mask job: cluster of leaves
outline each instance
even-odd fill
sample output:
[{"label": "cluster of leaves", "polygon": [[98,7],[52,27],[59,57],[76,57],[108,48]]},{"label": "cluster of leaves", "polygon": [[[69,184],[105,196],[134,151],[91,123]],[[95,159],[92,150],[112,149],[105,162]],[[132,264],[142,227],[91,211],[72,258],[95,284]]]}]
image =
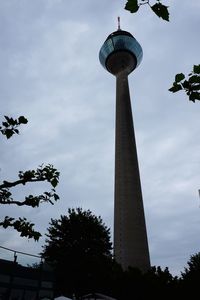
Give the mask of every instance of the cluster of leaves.
[{"label": "cluster of leaves", "polygon": [[178,91],[183,90],[186,92],[187,96],[189,96],[189,100],[195,102],[195,100],[200,100],[200,91],[199,93],[200,87],[200,65],[194,65],[193,67],[193,71],[189,74],[187,80],[186,77],[183,73],[180,73],[175,76],[175,81],[173,82],[173,86],[168,90],[174,93]]},{"label": "cluster of leaves", "polygon": [[51,184],[54,188],[57,186],[59,179],[59,172],[53,167],[54,166],[50,164],[45,166],[42,165],[38,168],[35,170],[30,170],[23,172],[24,171],[19,171],[19,175],[18,175],[22,184],[24,184],[27,182],[41,181],[45,181],[45,180]]},{"label": "cluster of leaves", "polygon": [[6,216],[3,221],[0,222],[0,226],[1,226],[4,228],[12,227],[19,232],[22,237],[34,238],[34,240],[38,241],[42,234],[34,230],[34,224],[27,221],[27,220],[28,219],[19,217],[17,220],[11,217],[7,216]]},{"label": "cluster of leaves", "polygon": [[[18,176],[19,179],[15,181],[9,182],[4,180],[2,184],[0,184],[0,204],[14,204],[18,206],[22,206],[27,205],[25,206],[37,207],[43,202],[47,202],[52,204],[60,198],[56,193],[55,188],[57,186],[59,179],[59,172],[50,164],[45,166],[41,166],[35,170],[29,170],[24,172],[20,170]],[[42,181],[46,181],[50,183],[53,187],[50,192],[44,192],[43,194],[36,196],[30,195],[25,197],[25,200],[20,201],[12,199],[12,194],[10,190],[11,188],[33,182],[40,182]],[[36,241],[42,235],[38,232],[34,231],[33,226],[34,224],[27,222],[25,218],[19,218],[17,221],[13,218],[9,218],[7,215],[4,220],[0,224],[2,227],[6,228],[9,226],[14,227],[17,231],[21,232],[21,236],[26,236],[29,238],[34,238]]]},{"label": "cluster of leaves", "polygon": [[4,117],[6,121],[4,121],[2,122],[2,126],[0,126],[0,132],[7,137],[7,140],[15,134],[19,134],[19,132],[18,127],[22,124],[27,124],[28,120],[23,116],[21,116],[17,119],[13,119],[12,117],[4,116]]},{"label": "cluster of leaves", "polygon": [[188,265],[189,266],[184,268],[184,272],[181,273],[183,279],[188,280],[193,279],[197,277],[200,278],[200,252],[191,256],[189,261],[187,263]]},{"label": "cluster of leaves", "polygon": [[128,0],[124,8],[132,13],[136,13],[142,5],[146,5],[147,4],[156,15],[164,20],[169,21],[169,13],[168,8],[166,5],[162,4],[160,0],[156,0],[158,1],[152,5],[150,4],[150,0]]},{"label": "cluster of leaves", "polygon": [[[35,170],[19,171],[18,175],[18,179],[14,181],[8,181],[4,180],[0,185],[0,204],[6,205],[7,204],[11,205],[24,206],[37,207],[43,202],[49,203],[53,205],[55,201],[56,201],[60,198],[56,193],[55,187],[56,187],[59,181],[59,172],[50,164],[45,166],[41,165]],[[20,217],[17,219],[7,216],[0,222],[0,226],[4,228],[12,227],[19,232],[21,236],[24,236],[38,240],[41,235],[39,232],[34,230],[34,224],[30,222],[25,218]],[[36,182],[42,182],[45,181],[49,183],[53,188],[49,191],[37,196],[31,195],[25,196],[25,200],[17,200],[13,199],[12,195],[11,188],[29,183]],[[18,128],[21,124],[25,124],[29,121],[23,116],[20,116],[17,120],[7,116],[4,116],[6,121],[2,122],[2,126],[0,126],[0,132],[9,139],[14,134],[19,134]]]},{"label": "cluster of leaves", "polygon": [[144,300],[149,299],[155,299],[153,300],[162,299],[173,299],[174,291],[174,285],[176,282],[176,278],[174,278],[166,267],[163,271],[160,266],[156,267],[154,266],[149,270],[145,273],[143,273],[138,269],[129,267],[129,269],[125,271],[119,269],[118,272],[111,282],[111,285],[114,293],[112,296],[117,299],[121,300],[128,299],[133,299],[133,293],[140,296],[138,299]]}]

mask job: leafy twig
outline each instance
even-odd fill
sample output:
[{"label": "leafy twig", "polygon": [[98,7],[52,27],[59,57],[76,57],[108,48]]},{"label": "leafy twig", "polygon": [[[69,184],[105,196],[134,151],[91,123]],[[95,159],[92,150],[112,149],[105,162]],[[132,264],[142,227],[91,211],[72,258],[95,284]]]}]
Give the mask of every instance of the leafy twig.
[{"label": "leafy twig", "polygon": [[131,12],[131,13],[135,13],[139,10],[140,6],[145,5],[147,4],[157,16],[161,18],[166,21],[169,21],[169,15],[168,6],[162,4],[160,0],[155,0],[158,2],[153,5],[150,4],[150,0],[128,0],[125,6],[125,9]]},{"label": "leafy twig", "polygon": [[195,102],[195,100],[200,100],[200,65],[194,65],[193,67],[193,71],[189,74],[188,75],[188,79],[184,79],[187,77],[182,73],[180,73],[175,76],[175,81],[173,82],[173,86],[168,90],[174,93],[180,91],[180,90],[184,90],[189,97],[189,100],[193,102]]},{"label": "leafy twig", "polygon": [[19,134],[19,130],[18,129],[19,125],[23,124],[27,124],[28,120],[23,116],[21,116],[17,119],[14,119],[10,117],[6,116],[4,116],[5,120],[7,120],[2,122],[2,126],[0,126],[0,132],[7,137],[7,140],[15,134]]}]

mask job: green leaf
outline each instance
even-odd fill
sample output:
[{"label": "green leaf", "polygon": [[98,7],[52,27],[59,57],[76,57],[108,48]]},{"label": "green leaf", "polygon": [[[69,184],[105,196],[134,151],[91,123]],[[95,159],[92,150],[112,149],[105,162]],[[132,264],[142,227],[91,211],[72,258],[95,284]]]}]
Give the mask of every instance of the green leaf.
[{"label": "green leaf", "polygon": [[132,13],[133,13],[137,12],[139,8],[138,1],[139,0],[128,0],[125,6],[125,9],[131,12]]},{"label": "green leaf", "polygon": [[17,121],[12,118],[9,118],[5,116],[6,119],[9,124],[9,125],[13,126],[17,125]]},{"label": "green leaf", "polygon": [[6,122],[2,122],[2,125],[7,128],[8,126],[9,128],[9,124]]},{"label": "green leaf", "polygon": [[182,84],[184,88],[185,89],[189,89],[190,85],[188,81],[186,79]]},{"label": "green leaf", "polygon": [[15,133],[19,134],[19,130],[18,129],[14,129],[14,131]]},{"label": "green leaf", "polygon": [[180,90],[182,90],[182,86],[179,84],[174,83],[174,85],[168,90],[174,93]]},{"label": "green leaf", "polygon": [[54,194],[54,199],[55,201],[59,200],[59,196],[56,194]]},{"label": "green leaf", "polygon": [[4,118],[8,121],[6,122],[10,123],[10,118],[8,116],[4,116]]},{"label": "green leaf", "polygon": [[8,140],[14,133],[12,129],[7,129],[5,130],[5,134],[7,138]]},{"label": "green leaf", "polygon": [[152,6],[151,7],[151,8],[157,16],[163,19],[164,20],[169,21],[169,14],[168,7],[159,2],[160,3],[157,3]]},{"label": "green leaf", "polygon": [[189,80],[190,83],[200,83],[200,76],[196,75],[194,75],[190,77]]},{"label": "green leaf", "polygon": [[200,91],[200,84],[194,84],[196,85],[192,85],[192,90],[195,91]]},{"label": "green leaf", "polygon": [[51,185],[55,188],[57,186],[58,182],[59,181],[55,178],[53,178],[50,183],[51,183]]},{"label": "green leaf", "polygon": [[194,65],[193,68],[193,72],[197,74],[200,74],[200,65]]},{"label": "green leaf", "polygon": [[16,120],[12,118],[10,118],[10,124],[13,126],[17,125],[17,120]]},{"label": "green leaf", "polygon": [[18,119],[18,122],[21,124],[27,124],[28,122],[28,121],[24,116],[20,116]]},{"label": "green leaf", "polygon": [[27,182],[34,178],[35,172],[34,170],[27,170],[29,171],[25,171],[23,175],[23,180]]},{"label": "green leaf", "polygon": [[189,97],[189,100],[195,102],[195,100],[200,100],[200,93],[198,92],[192,92]]},{"label": "green leaf", "polygon": [[182,73],[180,73],[176,75],[175,78],[175,82],[177,83],[181,81],[185,78],[185,75]]}]

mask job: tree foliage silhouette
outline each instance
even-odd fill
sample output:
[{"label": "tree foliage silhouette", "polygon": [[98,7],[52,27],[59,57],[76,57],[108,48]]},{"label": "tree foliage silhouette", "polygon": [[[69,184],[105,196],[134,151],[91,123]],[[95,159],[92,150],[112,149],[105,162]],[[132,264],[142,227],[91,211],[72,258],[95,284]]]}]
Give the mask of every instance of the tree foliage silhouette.
[{"label": "tree foliage silhouette", "polygon": [[191,256],[188,262],[187,263],[188,265],[189,266],[184,268],[184,272],[181,273],[182,278],[186,280],[189,279],[191,279],[198,278],[199,284],[200,282],[200,252]]},{"label": "tree foliage silhouette", "polygon": [[200,252],[191,256],[187,264],[189,266],[185,267],[183,272],[181,272],[180,285],[180,289],[182,294],[189,299],[195,299],[197,294],[199,293],[200,277]]},{"label": "tree foliage silhouette", "polygon": [[[50,164],[45,166],[40,166],[35,170],[19,171],[18,175],[18,179],[14,181],[10,181],[4,180],[0,185],[0,204],[5,205],[30,206],[34,208],[39,206],[42,202],[46,202],[52,204],[60,198],[56,193],[55,188],[57,186],[59,179],[59,173],[54,167]],[[17,219],[9,216],[5,216],[4,220],[0,220],[0,225],[4,228],[12,227],[19,232],[21,236],[32,238],[37,241],[42,234],[34,229],[34,223],[29,222],[25,217],[20,217]],[[14,200],[12,194],[11,189],[18,186],[24,186],[30,183],[42,182],[44,181],[48,182],[52,186],[51,190],[40,195],[28,195],[24,199]],[[16,119],[6,116],[4,115],[5,119],[0,127],[0,131],[2,135],[6,136],[7,139],[11,138],[14,134],[19,134],[19,129],[18,129],[21,124],[27,124],[28,121],[23,115]]]},{"label": "tree foliage silhouette", "polygon": [[113,297],[119,300],[123,300],[125,299],[130,300],[135,298],[135,295],[137,295],[136,299],[144,300],[149,299],[172,299],[174,295],[174,291],[176,290],[178,282],[177,278],[172,276],[166,267],[163,271],[160,266],[156,267],[154,266],[144,274],[139,269],[130,267],[125,271],[118,269],[118,270],[113,278],[111,286],[112,292]]},{"label": "tree foliage silhouette", "polygon": [[47,236],[46,243],[44,246],[42,255],[49,264],[49,262],[54,266],[57,280],[57,292],[70,296],[74,293],[80,295],[89,292],[102,290],[105,286],[106,282],[110,275],[112,260],[112,255],[111,253],[112,245],[110,241],[110,229],[107,228],[100,217],[94,216],[90,210],[85,211],[80,208],[68,210],[68,215],[61,215],[60,219],[51,219],[50,225]]}]

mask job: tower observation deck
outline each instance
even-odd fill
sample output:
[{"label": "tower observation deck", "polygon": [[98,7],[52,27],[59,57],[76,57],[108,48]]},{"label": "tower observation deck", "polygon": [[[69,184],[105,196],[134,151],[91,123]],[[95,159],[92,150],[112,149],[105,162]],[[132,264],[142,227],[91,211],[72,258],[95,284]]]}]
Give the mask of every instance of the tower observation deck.
[{"label": "tower observation deck", "polygon": [[101,48],[99,54],[99,58],[102,66],[116,77],[116,117],[115,140],[115,179],[114,212],[114,256],[117,262],[120,263],[125,271],[129,266],[138,268],[142,271],[147,271],[150,267],[150,261],[147,236],[144,211],[139,170],[136,145],[131,105],[128,81],[128,76],[141,62],[143,54],[141,46],[131,33],[119,29],[109,35]]}]

